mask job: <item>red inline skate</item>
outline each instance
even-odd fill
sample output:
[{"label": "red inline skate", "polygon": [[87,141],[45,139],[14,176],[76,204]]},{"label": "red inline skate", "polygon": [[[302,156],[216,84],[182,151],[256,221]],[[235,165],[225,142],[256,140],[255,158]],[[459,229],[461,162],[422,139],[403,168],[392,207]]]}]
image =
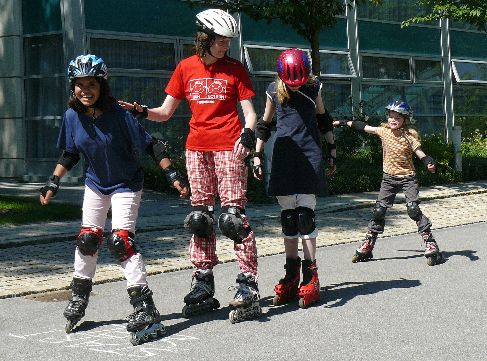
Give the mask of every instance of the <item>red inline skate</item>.
[{"label": "red inline skate", "polygon": [[317,272],[316,261],[307,260],[303,260],[302,265],[303,281],[299,288],[299,308],[307,308],[320,300],[320,283]]},{"label": "red inline skate", "polygon": [[301,259],[299,257],[296,259],[286,258],[286,263],[284,267],[286,271],[285,277],[279,280],[279,283],[274,287],[275,295],[273,301],[273,305],[276,306],[284,304],[288,302],[293,299],[297,298],[298,294],[298,290],[300,278]]}]

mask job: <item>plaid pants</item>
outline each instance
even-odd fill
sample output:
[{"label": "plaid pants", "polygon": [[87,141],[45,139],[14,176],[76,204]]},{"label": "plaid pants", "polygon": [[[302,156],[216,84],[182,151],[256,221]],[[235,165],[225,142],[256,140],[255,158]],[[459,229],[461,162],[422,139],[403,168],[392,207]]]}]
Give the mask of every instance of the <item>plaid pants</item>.
[{"label": "plaid pants", "polygon": [[[186,164],[191,191],[191,206],[214,206],[218,194],[222,207],[233,206],[244,209],[247,202],[246,194],[247,188],[247,168],[243,160],[236,159],[233,155],[233,151],[200,151],[186,150]],[[197,269],[211,269],[219,262],[216,253],[216,237],[214,230],[209,238],[192,235],[189,247],[190,260]],[[249,234],[240,244],[234,243],[234,248],[241,272],[257,275],[257,251],[254,233],[251,230]],[[242,214],[242,221],[245,227],[250,227],[247,217]]]}]

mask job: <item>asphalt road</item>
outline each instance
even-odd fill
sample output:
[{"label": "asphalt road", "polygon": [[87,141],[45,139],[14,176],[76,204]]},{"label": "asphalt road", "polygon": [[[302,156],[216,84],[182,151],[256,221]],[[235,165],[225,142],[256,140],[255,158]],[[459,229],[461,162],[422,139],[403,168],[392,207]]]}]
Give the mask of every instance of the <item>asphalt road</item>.
[{"label": "asphalt road", "polygon": [[152,275],[148,280],[155,293],[155,301],[164,319],[168,334],[165,338],[136,347],[131,346],[123,318],[131,311],[124,282],[113,282],[95,286],[85,318],[80,322],[77,333],[64,334],[65,319],[61,316],[66,303],[66,291],[0,300],[0,359],[12,361],[23,360],[131,360],[144,358],[158,360],[445,360],[485,360],[487,356],[487,291],[485,277],[487,272],[485,235],[487,231],[487,222],[470,225],[436,230],[435,235],[446,257],[444,264],[432,267],[426,265],[419,236],[415,234],[379,239],[374,252],[375,260],[366,263],[352,264],[351,259],[357,244],[343,244],[319,248],[317,257],[322,290],[322,301],[318,306],[303,310],[295,304],[272,307],[273,285],[283,274],[283,255],[260,257],[260,287],[264,314],[260,319],[231,325],[229,321],[227,304],[235,292],[227,289],[234,284],[238,266],[232,262],[219,265],[215,270],[217,296],[223,307],[209,314],[188,320],[181,317],[182,299],[190,287],[191,270]]}]

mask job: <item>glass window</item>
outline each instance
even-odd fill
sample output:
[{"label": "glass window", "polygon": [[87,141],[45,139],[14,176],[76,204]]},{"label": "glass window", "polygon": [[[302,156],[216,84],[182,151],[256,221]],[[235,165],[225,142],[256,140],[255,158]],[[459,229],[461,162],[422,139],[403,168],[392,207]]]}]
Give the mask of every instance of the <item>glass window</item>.
[{"label": "glass window", "polygon": [[138,40],[123,40],[103,38],[90,38],[90,51],[95,54],[103,58],[109,68],[136,69],[161,71],[159,70],[174,71],[176,64],[175,42],[157,42]]},{"label": "glass window", "polygon": [[364,79],[365,78],[386,79],[409,80],[411,79],[410,72],[409,59],[405,58],[392,58],[386,57],[366,56],[362,56],[362,70]]},{"label": "glass window", "polygon": [[487,113],[487,86],[472,85],[458,84],[453,87],[454,106],[455,116],[470,116],[481,115],[485,116]]},{"label": "glass window", "polygon": [[425,60],[415,59],[414,61],[415,81],[442,81],[442,74],[441,61],[433,60]]},{"label": "glass window", "polygon": [[279,55],[286,48],[269,48],[255,47],[245,46],[245,56],[250,73],[263,72],[268,72],[276,73],[276,62]]},{"label": "glass window", "polygon": [[63,47],[63,40],[60,34],[31,37],[24,37],[25,71],[25,75],[48,75],[65,73],[65,69]]},{"label": "glass window", "polygon": [[27,132],[26,152],[27,158],[58,158],[61,152],[57,148],[57,141],[62,120],[60,119],[30,119],[26,121],[26,134]]},{"label": "glass window", "polygon": [[415,0],[383,0],[383,2],[379,7],[367,2],[360,3],[357,7],[357,14],[359,18],[400,22],[417,15],[417,8],[415,5]]},{"label": "glass window", "polygon": [[61,117],[66,107],[67,103],[66,88],[65,77],[47,77],[45,78],[33,78],[25,80],[26,112],[26,117],[29,118],[33,117],[54,116]]},{"label": "glass window", "polygon": [[182,46],[182,57],[183,59],[193,55],[195,54],[194,45],[193,43],[183,43]]},{"label": "glass window", "polygon": [[479,82],[477,83],[487,82],[487,62],[475,62],[454,60],[452,62],[454,75],[457,82]]},{"label": "glass window", "polygon": [[351,86],[350,82],[333,82],[325,80],[322,80],[323,84],[322,91],[322,97],[324,101],[325,106],[329,111],[329,112],[335,116],[350,116],[351,112],[350,103],[351,90]]},{"label": "glass window", "polygon": [[347,53],[320,52],[320,69],[321,75],[334,76],[345,76],[349,77],[351,76],[355,76],[355,70],[352,65],[351,61]]}]

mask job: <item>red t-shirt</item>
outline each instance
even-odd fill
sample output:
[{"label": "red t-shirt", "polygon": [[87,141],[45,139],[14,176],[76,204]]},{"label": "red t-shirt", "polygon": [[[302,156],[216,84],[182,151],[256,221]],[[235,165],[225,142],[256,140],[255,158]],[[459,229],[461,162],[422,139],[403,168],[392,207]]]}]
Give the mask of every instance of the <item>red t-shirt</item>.
[{"label": "red t-shirt", "polygon": [[237,101],[252,98],[255,94],[250,79],[242,63],[229,57],[223,57],[207,67],[196,54],[181,61],[177,66],[165,90],[167,94],[181,101],[185,96],[189,103],[192,115],[189,125],[190,129],[186,144],[186,148],[190,150],[214,151],[227,150],[232,150],[235,142],[240,135],[242,126],[237,109]]}]

